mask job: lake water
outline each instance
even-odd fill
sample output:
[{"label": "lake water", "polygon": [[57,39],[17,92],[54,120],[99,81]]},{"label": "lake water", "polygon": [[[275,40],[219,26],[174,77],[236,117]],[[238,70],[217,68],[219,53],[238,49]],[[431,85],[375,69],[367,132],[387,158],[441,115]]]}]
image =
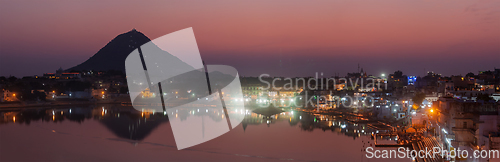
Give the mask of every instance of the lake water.
[{"label": "lake water", "polygon": [[[305,112],[295,109],[287,109],[282,113],[269,118],[253,113],[248,113],[242,123],[237,126],[232,130],[210,141],[182,150],[177,150],[172,130],[167,116],[161,113],[151,114],[146,114],[136,111],[130,107],[118,105],[93,105],[89,106],[76,106],[45,108],[33,108],[6,110],[1,110],[0,139],[0,156],[2,161],[102,161],[106,160],[147,161],[270,161],[408,161],[411,159],[367,159],[365,149],[370,146],[374,147],[370,134],[375,130],[371,129],[365,124],[356,124],[348,122],[345,117],[314,114]],[[179,118],[185,118],[187,114],[180,114]]]}]

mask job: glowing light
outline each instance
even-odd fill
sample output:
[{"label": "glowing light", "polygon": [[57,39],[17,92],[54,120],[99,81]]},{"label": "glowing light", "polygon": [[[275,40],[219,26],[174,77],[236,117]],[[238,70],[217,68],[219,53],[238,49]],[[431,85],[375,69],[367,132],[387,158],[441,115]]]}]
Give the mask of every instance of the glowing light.
[{"label": "glowing light", "polygon": [[445,134],[449,134],[448,133],[444,128],[442,130]]},{"label": "glowing light", "polygon": [[446,142],[451,146],[451,142],[450,138],[446,138]]},{"label": "glowing light", "polygon": [[13,115],[13,121],[15,124],[16,119],[15,115],[14,117]]},{"label": "glowing light", "polygon": [[431,114],[433,112],[435,111],[432,109],[430,109]]}]

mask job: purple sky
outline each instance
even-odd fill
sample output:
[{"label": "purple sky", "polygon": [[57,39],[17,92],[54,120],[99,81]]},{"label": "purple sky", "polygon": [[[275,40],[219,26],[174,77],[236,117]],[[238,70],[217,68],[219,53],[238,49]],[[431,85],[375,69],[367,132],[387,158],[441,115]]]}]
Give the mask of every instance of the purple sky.
[{"label": "purple sky", "polygon": [[356,72],[358,63],[370,74],[392,73],[396,70],[401,70],[408,75],[423,75],[425,71],[433,71],[444,75],[476,73],[480,70],[491,70],[495,67],[500,68],[500,0],[464,0],[420,1],[385,0],[381,1],[367,0],[303,1],[282,1],[159,1],[155,2],[109,1],[82,2],[78,1],[0,1],[0,76],[13,76],[39,75],[49,72],[53,72],[60,67],[66,69],[85,61],[117,35],[135,28],[152,39],[188,27],[193,27],[202,57],[209,64],[223,64],[235,66],[243,76],[257,76],[263,73],[281,76],[313,76],[315,72],[324,72],[326,77],[338,73],[344,75],[348,72]]}]

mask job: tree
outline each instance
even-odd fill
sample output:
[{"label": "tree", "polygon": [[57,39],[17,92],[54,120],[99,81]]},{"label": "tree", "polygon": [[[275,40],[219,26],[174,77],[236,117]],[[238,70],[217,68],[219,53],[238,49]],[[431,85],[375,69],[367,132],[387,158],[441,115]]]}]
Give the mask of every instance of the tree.
[{"label": "tree", "polygon": [[493,100],[492,96],[491,98],[490,95],[481,93],[479,94],[478,94],[476,99],[479,100],[488,101]]},{"label": "tree", "polygon": [[0,83],[6,84],[5,83],[7,80],[7,78],[3,76],[0,76]]},{"label": "tree", "polygon": [[414,105],[418,105],[417,106],[421,105],[426,96],[425,93],[419,92],[418,91],[412,99],[414,103]]},{"label": "tree", "polygon": [[403,72],[399,70],[394,72],[394,77],[402,77],[403,76]]},{"label": "tree", "polygon": [[475,76],[474,73],[470,72],[465,75],[467,77],[473,78]]},{"label": "tree", "polygon": [[90,88],[92,84],[89,82],[73,81],[69,81],[71,82],[67,82],[65,86],[65,90],[76,91],[85,91],[83,90],[88,89]]},{"label": "tree", "polygon": [[44,92],[34,91],[34,95],[33,93],[35,99],[41,100],[42,101],[46,101],[46,94]]},{"label": "tree", "polygon": [[119,93],[122,94],[127,94],[128,92],[128,88],[126,87],[120,87]]},{"label": "tree", "polygon": [[114,86],[110,86],[107,91],[113,93],[114,93],[118,92],[118,88],[117,90]]},{"label": "tree", "polygon": [[8,79],[9,82],[13,83],[18,79],[14,76],[10,76]]}]

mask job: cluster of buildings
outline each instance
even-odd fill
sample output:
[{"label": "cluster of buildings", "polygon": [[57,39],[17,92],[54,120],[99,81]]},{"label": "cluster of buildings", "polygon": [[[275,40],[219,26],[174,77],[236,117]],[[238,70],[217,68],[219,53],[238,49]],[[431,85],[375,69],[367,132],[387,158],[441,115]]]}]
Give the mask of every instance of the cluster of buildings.
[{"label": "cluster of buildings", "polygon": [[[368,75],[362,70],[356,73],[350,73],[345,77],[318,78],[314,77],[299,78],[251,77],[244,77],[240,78],[243,96],[242,100],[248,105],[271,104],[276,107],[296,107],[320,109],[352,108],[353,112],[363,114],[373,119],[392,122],[402,126],[409,126],[417,124],[422,124],[441,140],[444,149],[483,150],[500,149],[500,68],[492,71],[481,71],[476,74],[470,73],[464,76],[443,76],[430,71],[424,76],[409,76],[400,71],[378,77]],[[21,100],[54,100],[77,99],[103,100],[121,98],[129,99],[125,74],[117,72],[97,72],[87,71],[67,73],[60,69],[53,73],[47,73],[42,76],[26,77],[21,79],[0,77],[0,102],[13,102]],[[164,96],[187,97],[197,99],[205,93],[194,90],[185,90],[173,89],[163,94],[146,90],[142,94],[144,98],[155,97],[160,95]],[[329,128],[337,124],[331,119],[325,119]],[[313,105],[305,105],[305,101],[313,98]],[[296,120],[301,121],[302,115],[296,119],[289,117],[290,121]],[[343,123],[337,123],[338,127],[343,127]],[[175,80],[168,83],[176,84]],[[356,130],[364,130],[364,127]]]},{"label": "cluster of buildings", "polygon": [[440,97],[427,112],[429,119],[429,128],[434,130],[435,135],[442,141],[443,147],[452,150],[458,149],[463,150],[467,150],[471,152],[475,150],[495,150],[500,149],[500,103],[494,100],[484,101],[480,100],[476,101],[472,100],[465,100],[452,97]]},{"label": "cluster of buildings", "polygon": [[0,102],[39,101],[63,100],[74,99],[97,100],[104,100],[114,98],[124,98],[119,96],[127,95],[128,91],[124,75],[117,72],[95,72],[91,71],[73,72],[65,72],[61,69],[57,69],[55,73],[46,73],[41,76],[31,76],[20,78],[11,77],[7,78],[3,77],[0,80],[0,90],[2,90],[0,98]]},{"label": "cluster of buildings", "polygon": [[[389,120],[400,121],[406,124],[411,124],[411,115],[420,109],[432,107],[437,102],[445,98],[450,98],[466,102],[479,102],[483,103],[488,99],[498,105],[500,94],[499,84],[500,80],[500,68],[493,71],[481,71],[477,75],[470,73],[465,76],[453,76],[445,77],[430,71],[424,76],[410,76],[404,75],[401,71],[397,71],[392,74],[377,77],[369,75],[364,72],[350,73],[345,77],[320,78],[302,85],[302,80],[314,79],[314,77],[304,78],[291,78],[293,83],[299,83],[291,86],[293,88],[284,88],[288,82],[284,82],[285,78],[280,78],[273,82],[274,88],[268,88],[269,85],[264,83],[260,79],[270,83],[277,78],[261,78],[253,77],[241,78],[242,86],[242,91],[248,102],[258,104],[264,101],[265,103],[270,102],[278,106],[293,106],[298,104],[288,104],[299,101],[299,99],[308,99],[314,96],[314,101],[318,100],[313,107],[323,109],[332,109],[344,106],[356,108],[359,112],[368,114],[373,118],[381,120]],[[414,100],[418,93],[422,98],[417,104]],[[350,105],[344,104],[343,106],[344,101],[352,101]],[[310,89],[315,86],[319,86],[324,88]],[[300,100],[301,103],[306,100]]]}]

